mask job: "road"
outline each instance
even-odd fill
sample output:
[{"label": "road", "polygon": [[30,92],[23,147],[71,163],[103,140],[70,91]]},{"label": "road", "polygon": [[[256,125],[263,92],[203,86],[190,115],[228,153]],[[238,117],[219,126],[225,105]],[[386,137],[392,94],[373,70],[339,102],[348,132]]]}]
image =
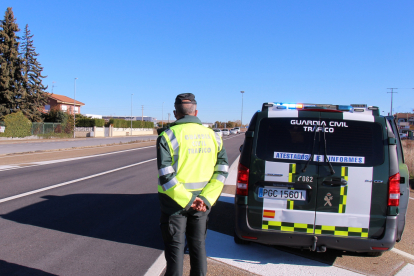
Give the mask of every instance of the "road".
[{"label": "road", "polygon": [[[158,226],[159,212],[156,175],[155,146],[147,145],[143,147],[106,153],[87,158],[80,158],[16,168],[0,171],[0,275],[144,275],[159,259],[163,247]],[[356,273],[376,275],[393,275],[400,271],[409,273],[414,260],[391,251],[378,258],[371,258],[358,254],[329,250],[325,253],[315,253],[286,248],[251,244],[246,246],[236,245],[232,242],[234,209],[231,195],[223,195],[211,212],[207,242],[210,275],[271,275],[293,274],[350,275]],[[413,255],[414,206],[410,203],[405,238],[396,246],[403,251]],[[239,155],[238,149],[243,140],[243,135],[224,137],[224,144],[231,164]],[[234,194],[234,185],[226,185],[224,192]]]},{"label": "road", "polygon": [[31,152],[51,150],[66,149],[84,147],[88,147],[104,145],[124,143],[129,143],[133,142],[140,141],[156,140],[157,135],[147,135],[143,136],[117,137],[95,138],[85,138],[69,139],[49,141],[48,139],[28,140],[27,141],[21,140],[0,140],[0,155],[7,154],[16,153]]}]

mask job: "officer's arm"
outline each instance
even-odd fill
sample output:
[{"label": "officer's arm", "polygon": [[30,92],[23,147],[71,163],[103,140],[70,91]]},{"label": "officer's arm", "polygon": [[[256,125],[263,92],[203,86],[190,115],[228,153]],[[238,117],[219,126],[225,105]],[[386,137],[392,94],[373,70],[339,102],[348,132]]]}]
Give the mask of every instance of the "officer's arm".
[{"label": "officer's arm", "polygon": [[173,152],[163,135],[160,135],[157,140],[157,162],[159,179],[158,180],[158,192],[162,194],[166,195],[182,208],[188,210],[191,206],[197,195],[194,195],[185,189],[184,185],[178,182],[176,178],[176,173],[172,166],[173,164],[172,156],[171,152]]},{"label": "officer's arm", "polygon": [[228,170],[229,168],[227,155],[225,150],[223,146],[222,149],[218,152],[217,156],[217,160],[214,172],[212,177],[209,182],[204,188],[198,197],[202,199],[206,205],[209,210],[213,204],[214,205],[221,193],[224,186],[224,182],[228,175]]}]

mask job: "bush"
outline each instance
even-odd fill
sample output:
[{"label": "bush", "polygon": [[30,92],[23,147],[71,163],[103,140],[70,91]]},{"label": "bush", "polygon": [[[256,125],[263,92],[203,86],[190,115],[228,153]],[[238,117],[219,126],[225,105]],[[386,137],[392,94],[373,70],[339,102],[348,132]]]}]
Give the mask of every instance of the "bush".
[{"label": "bush", "polygon": [[412,177],[414,173],[414,141],[410,140],[403,140],[402,143],[403,151],[404,155],[404,159],[410,173],[411,178]]},{"label": "bush", "polygon": [[[114,128],[130,128],[131,126],[131,121],[129,121],[121,119],[112,119],[111,117],[110,122],[110,123],[113,122],[112,125],[113,123]],[[142,121],[132,121],[132,128],[154,128],[154,124],[152,122]]]},{"label": "bush", "polygon": [[97,119],[87,118],[83,117],[85,118],[80,118],[76,120],[76,126],[79,127],[95,127],[93,126],[99,127],[103,127],[105,124],[105,120],[103,119]]},{"label": "bush", "polygon": [[31,135],[31,127],[32,123],[25,117],[21,111],[18,111],[20,112],[10,114],[5,116],[4,118],[5,126],[5,131],[4,135],[7,137],[26,137]]}]

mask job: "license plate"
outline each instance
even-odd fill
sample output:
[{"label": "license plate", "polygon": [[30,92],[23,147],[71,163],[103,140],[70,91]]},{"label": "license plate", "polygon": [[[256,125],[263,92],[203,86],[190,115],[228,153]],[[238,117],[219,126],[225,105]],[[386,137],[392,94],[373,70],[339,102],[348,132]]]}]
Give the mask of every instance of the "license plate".
[{"label": "license plate", "polygon": [[306,199],[306,190],[293,190],[277,188],[267,187],[263,187],[265,188],[259,188],[259,192],[258,197],[261,198],[267,198],[285,200],[287,199],[292,200],[305,201]]}]

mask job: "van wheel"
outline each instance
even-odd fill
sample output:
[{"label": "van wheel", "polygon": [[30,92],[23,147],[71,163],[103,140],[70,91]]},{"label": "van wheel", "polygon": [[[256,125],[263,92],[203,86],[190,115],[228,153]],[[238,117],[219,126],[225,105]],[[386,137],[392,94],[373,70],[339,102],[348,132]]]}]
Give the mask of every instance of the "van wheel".
[{"label": "van wheel", "polygon": [[236,234],[235,232],[234,234],[234,242],[237,244],[242,244],[247,245],[245,244],[250,244],[250,241],[243,240],[239,238]]},{"label": "van wheel", "polygon": [[383,255],[384,251],[380,252],[366,252],[366,255],[372,257],[378,257]]}]

